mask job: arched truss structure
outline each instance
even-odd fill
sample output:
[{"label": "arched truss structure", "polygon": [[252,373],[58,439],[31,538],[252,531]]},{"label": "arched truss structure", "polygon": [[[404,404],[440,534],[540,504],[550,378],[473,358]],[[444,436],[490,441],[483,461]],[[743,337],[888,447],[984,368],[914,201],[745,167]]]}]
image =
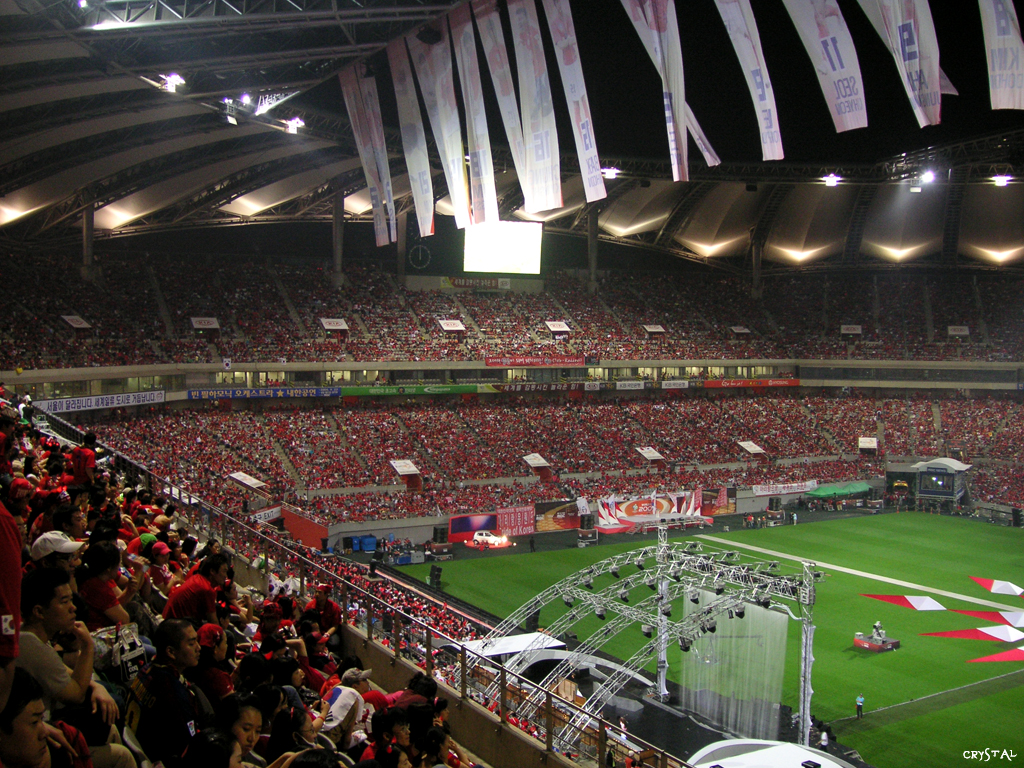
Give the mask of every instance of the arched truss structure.
[{"label": "arched truss structure", "polygon": [[[785,573],[779,562],[739,557],[738,551],[705,548],[702,542],[668,543],[666,526],[659,527],[659,544],[612,556],[568,576],[518,608],[486,637],[483,643],[520,632],[520,626],[544,606],[562,600],[570,609],[545,628],[551,637],[568,633],[580,622],[595,616],[607,622],[570,652],[535,686],[530,687],[516,714],[529,720],[544,704],[548,691],[581,667],[587,666],[592,656],[616,636],[638,623],[649,641],[613,671],[588,699],[582,710],[561,732],[558,745],[563,749],[574,749],[590,719],[599,715],[606,704],[653,659],[657,659],[659,693],[666,697],[667,649],[674,642],[685,652],[703,634],[715,631],[718,618],[725,614],[742,616],[747,604],[783,611],[802,623],[802,640],[800,708],[802,743],[809,743],[814,586],[824,577],[812,561],[803,563],[801,571]],[[505,663],[508,670],[521,675],[534,663],[547,657],[541,638]],[[696,605],[700,591],[714,594],[712,599],[678,620],[672,620],[672,601],[689,597]],[[616,579],[603,589],[594,588],[594,579],[608,573]],[[491,701],[500,695],[500,682],[496,679],[485,694]],[[652,593],[638,598],[632,591],[646,585]]]}]

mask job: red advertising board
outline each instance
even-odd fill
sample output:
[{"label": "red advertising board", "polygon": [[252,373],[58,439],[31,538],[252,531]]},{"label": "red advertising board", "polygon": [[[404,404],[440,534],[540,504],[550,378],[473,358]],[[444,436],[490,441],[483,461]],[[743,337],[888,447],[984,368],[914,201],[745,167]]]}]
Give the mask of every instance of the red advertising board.
[{"label": "red advertising board", "polygon": [[507,508],[498,508],[497,512],[498,518],[498,527],[501,534],[512,537],[532,534],[535,529],[535,509],[532,505]]},{"label": "red advertising board", "polygon": [[491,357],[485,358],[485,365],[489,367],[546,367],[550,366],[565,367],[582,367],[586,364],[584,355],[556,355],[534,356],[513,356]]},{"label": "red advertising board", "polygon": [[774,388],[779,387],[799,387],[801,383],[799,379],[726,379],[724,380],[708,380],[703,382],[704,388],[749,388],[770,387]]}]

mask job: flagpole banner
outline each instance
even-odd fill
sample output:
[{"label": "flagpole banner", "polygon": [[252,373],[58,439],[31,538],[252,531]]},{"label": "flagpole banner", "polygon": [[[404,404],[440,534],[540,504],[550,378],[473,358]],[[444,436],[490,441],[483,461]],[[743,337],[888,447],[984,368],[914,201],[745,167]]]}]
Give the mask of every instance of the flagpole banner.
[{"label": "flagpole banner", "polygon": [[381,183],[379,178],[362,97],[355,68],[351,67],[339,73],[339,79],[346,107],[353,130],[353,134],[371,198],[376,245],[381,246],[390,244],[388,229],[381,193]]},{"label": "flagpole banner", "polygon": [[[622,0],[623,5],[644,45],[662,80],[665,116],[674,181],[688,181],[688,156],[686,106],[682,56],[674,0]],[[707,154],[702,146],[702,152],[707,160]]]},{"label": "flagpole banner", "polygon": [[433,205],[433,189],[425,133],[409,60],[404,40],[400,38],[389,44],[387,51],[397,103],[404,152],[421,238],[434,234]]},{"label": "flagpole banner", "polygon": [[397,242],[397,224],[388,154],[384,134],[377,87],[375,77],[358,78],[362,96],[368,131],[371,139],[373,152],[378,172],[389,222],[389,232],[390,242]]},{"label": "flagpole banner", "polygon": [[542,0],[555,50],[566,97],[587,202],[593,202],[607,197],[594,133],[594,128],[580,58],[576,35],[568,0]]},{"label": "flagpole banner", "polygon": [[992,109],[1024,109],[1024,72],[1021,68],[1024,50],[1018,19],[1012,0],[979,0],[989,73],[990,96]]},{"label": "flagpole banner", "polygon": [[406,40],[418,79],[439,154],[444,170],[457,228],[463,229],[470,224],[469,202],[460,122],[456,103],[453,69],[447,24],[442,23],[438,30],[441,40],[432,46],[424,43],[414,36],[409,36]]},{"label": "flagpole banner", "polygon": [[722,18],[744,73],[760,122],[760,136],[763,160],[780,160],[784,157],[775,99],[768,72],[765,65],[759,36],[749,0],[714,0]]},{"label": "flagpole banner", "polygon": [[473,0],[472,7],[483,47],[513,160],[521,185],[525,185],[527,174],[524,138],[514,86],[514,81],[500,18],[497,11],[496,0]]},{"label": "flagpole banner", "polygon": [[526,212],[534,212],[552,210],[562,207],[559,148],[551,91],[536,8],[533,0],[507,0],[513,36],[520,90],[522,126],[524,130],[526,177],[523,187]]},{"label": "flagpole banner", "polygon": [[859,62],[853,40],[836,0],[782,0],[814,65],[821,89],[829,108],[837,132],[866,127],[868,123]]},{"label": "flagpole banner", "polygon": [[899,71],[906,92],[920,127],[939,124],[942,94],[938,44],[933,22],[927,0],[858,0],[859,4],[890,51]]},{"label": "flagpole banner", "polygon": [[449,18],[459,72],[465,110],[469,158],[470,196],[472,223],[476,224],[499,221],[498,207],[491,150],[475,38],[469,4],[463,4],[449,13]]}]

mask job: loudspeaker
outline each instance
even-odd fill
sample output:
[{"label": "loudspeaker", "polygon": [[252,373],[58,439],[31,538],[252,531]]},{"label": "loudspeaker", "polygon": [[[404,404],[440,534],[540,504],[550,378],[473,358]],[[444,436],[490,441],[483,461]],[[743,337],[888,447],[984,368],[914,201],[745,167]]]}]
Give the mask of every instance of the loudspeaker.
[{"label": "loudspeaker", "polygon": [[580,530],[592,530],[594,527],[594,514],[580,514]]},{"label": "loudspeaker", "polygon": [[540,611],[537,610],[528,615],[524,623],[524,626],[527,632],[538,632],[539,624]]},{"label": "loudspeaker", "polygon": [[448,527],[445,525],[437,525],[433,527],[433,542],[441,544],[448,542]]},{"label": "loudspeaker", "polygon": [[781,497],[770,497],[768,507],[769,511],[776,511],[776,512],[781,510]]},{"label": "loudspeaker", "polygon": [[353,537],[347,536],[342,538],[343,549],[346,551],[351,551],[353,548]]},{"label": "loudspeaker", "polygon": [[321,540],[321,551],[327,551],[328,549],[328,545],[329,541],[327,537],[322,537]]},{"label": "loudspeaker", "polygon": [[430,571],[429,583],[432,588],[436,589],[440,589],[441,577],[443,569],[440,566],[432,565]]},{"label": "loudspeaker", "polygon": [[377,560],[371,560],[369,564],[369,577],[376,577]]},{"label": "loudspeaker", "polygon": [[1012,508],[1012,523],[1013,527],[1024,527],[1024,519],[1022,519],[1022,508]]}]

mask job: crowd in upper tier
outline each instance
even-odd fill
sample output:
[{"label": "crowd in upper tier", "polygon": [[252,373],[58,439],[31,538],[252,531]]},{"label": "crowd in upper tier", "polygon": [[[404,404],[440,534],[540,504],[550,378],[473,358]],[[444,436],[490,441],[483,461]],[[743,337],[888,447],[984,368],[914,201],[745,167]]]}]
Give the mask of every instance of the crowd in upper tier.
[{"label": "crowd in upper tier", "polygon": [[[473,361],[496,355],[582,354],[604,360],[835,359],[1020,361],[1024,352],[1024,297],[1019,278],[984,273],[966,280],[961,275],[904,273],[768,276],[757,299],[743,278],[697,271],[673,274],[607,273],[594,293],[567,272],[544,276],[543,293],[517,290],[413,291],[371,265],[355,261],[345,265],[345,286],[336,289],[323,263],[281,262],[152,257],[141,266],[133,256],[104,256],[99,282],[52,278],[76,273],[77,263],[63,256],[15,260],[7,266],[10,284],[47,286],[47,290],[10,307],[0,347],[0,369],[60,368],[161,363],[376,361]],[[323,330],[321,318],[345,319],[350,330],[345,338]],[[563,321],[570,327],[569,338],[554,341],[545,321]],[[220,330],[196,332],[192,317],[217,318]],[[467,332],[455,334],[442,330],[438,320],[462,320]],[[650,336],[643,325],[661,325],[666,333]],[[966,326],[969,335],[949,335],[949,327]],[[67,318],[80,317],[89,327],[74,328]],[[860,333],[842,335],[842,326],[860,328]]]}]

